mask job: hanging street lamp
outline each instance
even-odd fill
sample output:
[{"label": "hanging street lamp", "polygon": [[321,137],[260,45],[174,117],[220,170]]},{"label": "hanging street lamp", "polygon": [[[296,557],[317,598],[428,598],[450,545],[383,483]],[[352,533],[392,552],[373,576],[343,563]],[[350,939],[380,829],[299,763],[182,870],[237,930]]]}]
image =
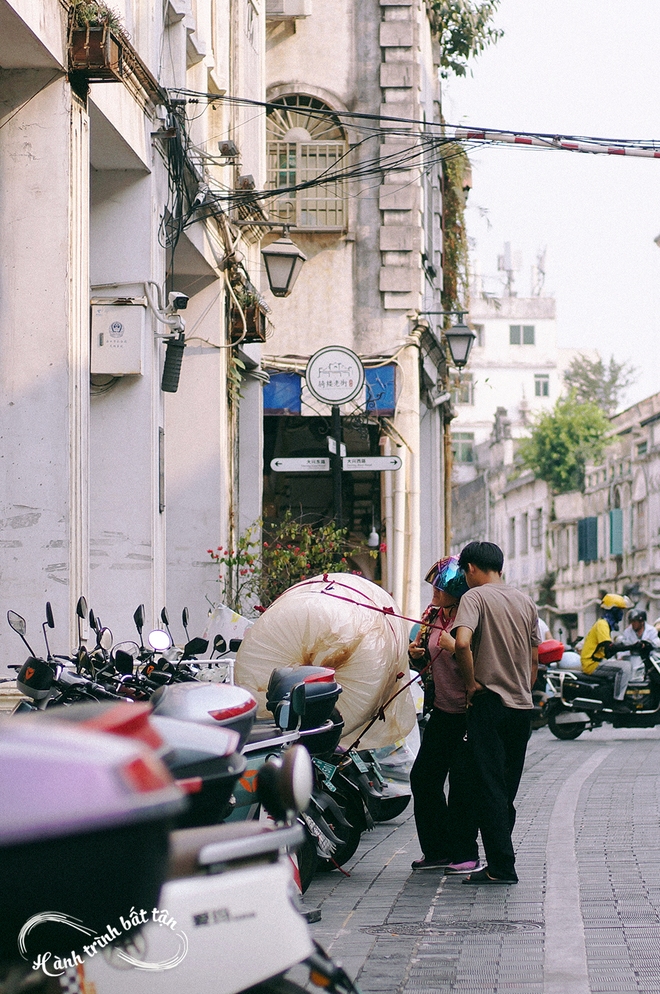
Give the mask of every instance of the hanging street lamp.
[{"label": "hanging street lamp", "polygon": [[281,298],[289,296],[297,279],[303,264],[307,257],[291,240],[286,229],[282,236],[274,242],[262,249],[262,255],[265,265],[270,288],[273,295]]},{"label": "hanging street lamp", "polygon": [[472,346],[476,338],[476,334],[467,325],[463,323],[462,313],[458,319],[457,323],[448,329],[442,329],[448,344],[453,363],[458,369],[462,369],[467,364]]}]

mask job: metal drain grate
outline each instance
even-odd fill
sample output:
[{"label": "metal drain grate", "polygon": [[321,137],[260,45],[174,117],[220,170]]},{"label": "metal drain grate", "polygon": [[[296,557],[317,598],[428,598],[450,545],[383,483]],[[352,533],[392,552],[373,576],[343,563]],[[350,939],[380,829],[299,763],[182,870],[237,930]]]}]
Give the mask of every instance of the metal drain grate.
[{"label": "metal drain grate", "polygon": [[505,920],[488,920],[474,921],[459,920],[455,921],[390,923],[362,927],[360,931],[374,935],[413,936],[425,936],[440,935],[514,933],[528,931],[540,931],[545,927],[543,922],[524,920],[509,921]]}]

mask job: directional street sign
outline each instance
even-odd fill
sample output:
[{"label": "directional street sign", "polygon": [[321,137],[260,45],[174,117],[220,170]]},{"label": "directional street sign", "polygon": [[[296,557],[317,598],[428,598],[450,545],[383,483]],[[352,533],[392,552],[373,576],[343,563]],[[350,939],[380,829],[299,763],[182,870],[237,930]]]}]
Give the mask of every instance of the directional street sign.
[{"label": "directional street sign", "polygon": [[[401,459],[395,455],[386,457],[342,457],[342,469],[347,472],[364,471],[380,472],[398,470],[401,466]],[[270,466],[273,471],[278,472],[300,473],[305,472],[327,472],[330,468],[330,459],[326,457],[316,457],[312,458],[276,458],[271,461]]]},{"label": "directional street sign", "polygon": [[377,471],[377,472],[398,470],[401,466],[401,459],[396,456],[388,456],[384,457],[346,457],[342,459],[343,471]]},{"label": "directional street sign", "polygon": [[328,472],[330,461],[328,457],[321,457],[319,458],[278,458],[271,460],[270,466],[273,471],[278,472]]}]

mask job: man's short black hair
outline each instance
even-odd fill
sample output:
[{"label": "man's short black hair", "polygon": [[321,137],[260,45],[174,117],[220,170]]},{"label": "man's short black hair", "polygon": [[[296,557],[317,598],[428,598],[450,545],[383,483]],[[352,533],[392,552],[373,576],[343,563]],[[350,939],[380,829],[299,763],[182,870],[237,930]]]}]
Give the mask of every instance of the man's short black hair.
[{"label": "man's short black hair", "polygon": [[485,541],[474,541],[465,546],[459,555],[459,567],[466,572],[469,562],[484,572],[494,572],[501,573],[503,568],[504,556],[500,547],[493,543]]}]

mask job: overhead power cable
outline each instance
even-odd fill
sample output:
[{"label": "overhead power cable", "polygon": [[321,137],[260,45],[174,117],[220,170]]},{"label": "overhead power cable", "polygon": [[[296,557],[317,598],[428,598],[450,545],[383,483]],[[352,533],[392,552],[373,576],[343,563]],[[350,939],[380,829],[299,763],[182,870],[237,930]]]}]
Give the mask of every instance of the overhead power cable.
[{"label": "overhead power cable", "polygon": [[[622,155],[652,158],[660,158],[660,139],[616,139],[601,137],[517,131],[488,128],[475,128],[397,116],[338,110],[325,111],[321,108],[306,108],[307,114],[321,118],[331,115],[346,121],[359,129],[393,137],[441,138],[446,142],[467,142],[478,145],[489,144],[510,144],[595,154]],[[263,108],[267,110],[282,107],[279,101],[268,102],[188,90],[176,90],[194,101],[202,99]],[[387,125],[410,125],[411,129],[391,128]],[[366,122],[374,121],[374,126],[369,127]]]}]

